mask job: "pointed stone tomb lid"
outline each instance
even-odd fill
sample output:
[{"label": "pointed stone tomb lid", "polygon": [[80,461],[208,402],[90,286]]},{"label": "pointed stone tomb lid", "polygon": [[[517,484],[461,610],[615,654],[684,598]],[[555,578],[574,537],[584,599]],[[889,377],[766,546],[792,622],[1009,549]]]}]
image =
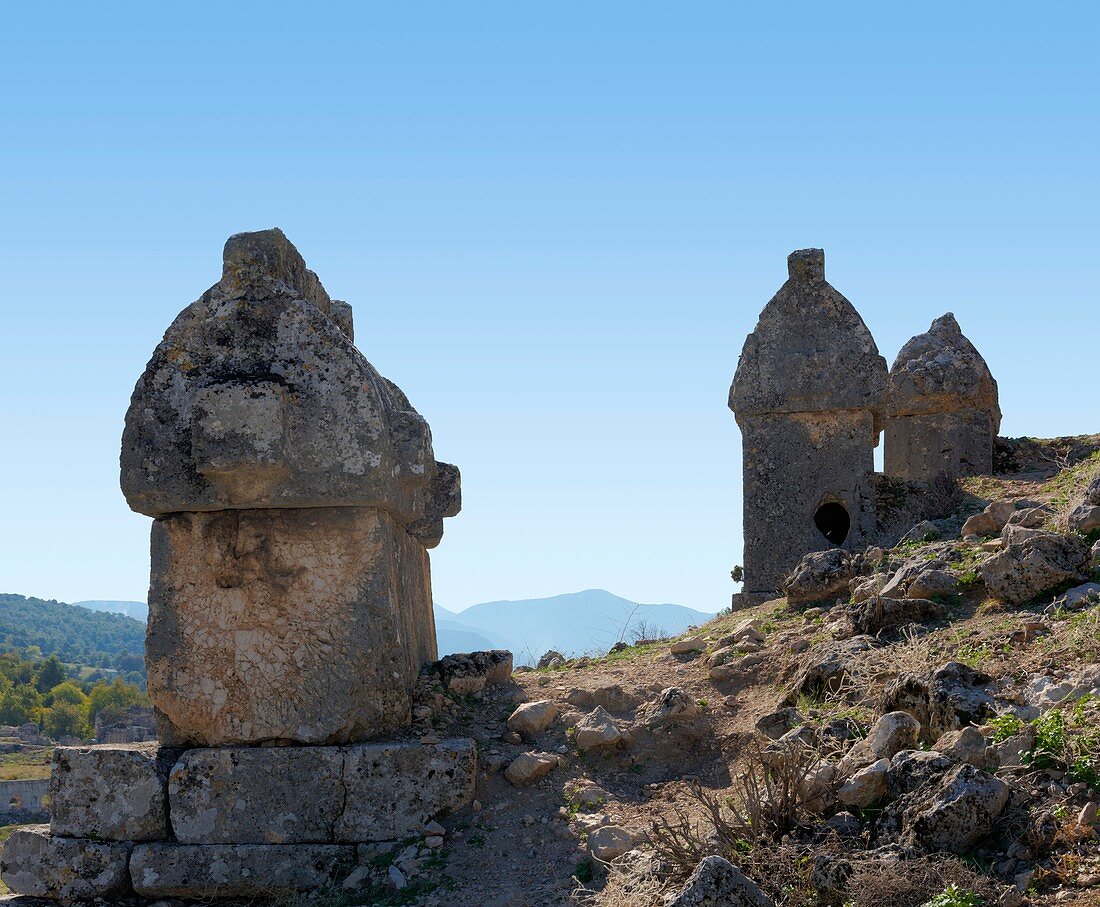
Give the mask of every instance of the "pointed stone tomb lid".
[{"label": "pointed stone tomb lid", "polygon": [[997,384],[981,354],[963,334],[953,314],[949,312],[934,321],[928,331],[909,340],[900,351],[890,373],[888,404],[891,416],[980,410],[991,412],[995,430],[999,429],[1001,415],[999,405]]},{"label": "pointed stone tomb lid", "polygon": [[887,367],[865,322],[849,301],[824,279],[824,250],[806,249],[793,252],[788,258],[789,278],[763,309],[754,331],[746,339],[730,391],[729,404],[739,421],[743,416],[786,413],[810,413],[841,410],[867,410],[873,414],[876,430],[880,429],[885,407]]},{"label": "pointed stone tomb lid", "polygon": [[456,514],[460,505],[458,469],[435,461],[429,427],[398,387],[379,374],[352,343],[350,305],[333,300],[280,229],[233,235],[225,244],[221,279],[181,313],[169,327],[137,383],[126,418],[121,457],[121,486],[131,509],[154,517],[177,512],[235,509],[359,506],[383,508],[428,546],[439,541],[442,517]]}]

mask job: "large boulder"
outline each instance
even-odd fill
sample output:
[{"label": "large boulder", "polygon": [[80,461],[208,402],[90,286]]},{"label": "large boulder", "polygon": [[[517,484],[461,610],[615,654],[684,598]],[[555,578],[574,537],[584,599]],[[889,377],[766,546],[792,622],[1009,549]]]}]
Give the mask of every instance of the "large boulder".
[{"label": "large boulder", "polygon": [[880,699],[879,708],[884,712],[900,710],[910,713],[922,726],[921,740],[930,744],[946,733],[972,724],[978,724],[993,710],[994,700],[987,687],[993,678],[958,662],[948,662],[926,675],[904,674],[887,686]]},{"label": "large boulder", "polygon": [[730,862],[718,856],[709,856],[699,863],[682,889],[666,903],[666,907],[774,907],[774,902],[757,885]]},{"label": "large boulder", "polygon": [[793,701],[800,694],[816,695],[826,692],[836,692],[840,690],[847,679],[849,664],[862,653],[873,649],[878,643],[870,636],[858,636],[852,638],[819,646],[812,650],[809,657],[794,680],[792,692],[788,698]]},{"label": "large boulder", "polygon": [[1012,527],[1005,535],[1005,548],[981,565],[980,574],[989,592],[1004,603],[1012,605],[1025,603],[1063,584],[1086,580],[1090,556],[1089,547],[1082,537]]},{"label": "large boulder", "polygon": [[789,602],[795,604],[823,601],[847,594],[849,584],[857,572],[857,559],[846,551],[836,548],[830,550],[811,552],[803,556],[794,570],[785,580],[783,588]]},{"label": "large boulder", "polygon": [[836,610],[837,618],[834,623],[835,634],[844,637],[876,634],[883,631],[892,631],[914,623],[921,624],[944,619],[946,608],[938,602],[919,598],[888,598],[880,596],[873,596],[857,604],[850,604]]},{"label": "large boulder", "polygon": [[995,823],[1006,807],[1010,791],[1006,783],[982,770],[969,765],[962,765],[949,772],[928,802],[912,816],[910,831],[915,842],[930,850],[961,854],[969,852],[975,844],[991,832]]}]

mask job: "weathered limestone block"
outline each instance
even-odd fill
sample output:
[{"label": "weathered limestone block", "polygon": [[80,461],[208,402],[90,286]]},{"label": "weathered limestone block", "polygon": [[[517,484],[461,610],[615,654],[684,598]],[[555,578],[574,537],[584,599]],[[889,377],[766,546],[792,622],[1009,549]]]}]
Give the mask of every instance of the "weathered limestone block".
[{"label": "weathered limestone block", "polygon": [[948,313],[934,321],[928,332],[913,337],[900,351],[890,373],[884,462],[887,475],[913,482],[928,482],[942,474],[953,477],[992,474],[992,449],[1001,421],[997,386],[983,357],[963,334],[953,314]]},{"label": "weathered limestone block", "polygon": [[421,665],[436,656],[427,551],[386,513],[370,508],[345,507],[178,514],[154,522],[147,644],[148,689],[158,711],[158,736],[166,743],[204,746],[287,740],[305,743],[342,743],[368,739],[409,723],[412,693]]},{"label": "weathered limestone block", "polygon": [[178,841],[191,844],[277,844],[333,842],[333,828],[343,808],[345,796],[343,777],[345,750],[339,747],[263,747],[243,748],[194,749],[185,753],[172,770],[169,786],[172,828]]},{"label": "weathered limestone block", "polygon": [[102,842],[79,838],[58,837],[50,834],[47,825],[25,827],[15,830],[4,846],[0,862],[0,878],[15,894],[75,901],[123,895],[129,891],[130,881],[127,866],[133,844],[121,842]]},{"label": "weathered limestone block", "polygon": [[169,788],[171,825],[179,842],[191,844],[279,844],[363,842],[393,840],[418,832],[431,817],[456,809],[472,801],[476,776],[476,747],[471,740],[450,740],[434,745],[402,743],[368,744],[344,747],[269,747],[198,749],[187,752],[173,768]]},{"label": "weathered limestone block", "polygon": [[190,898],[268,898],[322,890],[339,884],[355,867],[356,847],[348,845],[192,845],[167,843],[136,845],[130,863],[130,872],[135,892],[147,898],[181,897]]},{"label": "weathered limestone block", "polygon": [[746,339],[728,399],[743,435],[745,592],[774,593],[804,554],[837,546],[851,549],[862,545],[874,529],[873,453],[885,414],[887,369],[869,330],[853,306],[824,279],[824,252],[807,248],[788,257],[789,278],[766,306],[753,333]]},{"label": "weathered limestone block", "polygon": [[477,752],[474,740],[458,739],[431,745],[386,743],[349,747],[346,751],[344,777],[346,800],[343,812],[335,827],[336,841],[363,842],[391,840],[418,832],[426,821],[434,816],[459,809],[473,800],[477,774]]},{"label": "weathered limestone block", "polygon": [[121,462],[122,488],[132,509],[154,517],[178,512],[289,507],[362,506],[389,510],[404,525],[418,524],[430,539],[443,517],[458,512],[457,470],[435,462],[429,427],[398,388],[380,375],[360,354],[341,325],[350,329],[350,305],[332,302],[318,279],[279,229],[232,235],[224,247],[222,279],[182,312],[167,331],[135,389],[126,421]]},{"label": "weathered limestone block", "polygon": [[87,837],[110,841],[164,840],[168,835],[167,806],[168,774],[179,752],[153,744],[131,744],[82,747],[58,747],[54,752],[50,783],[50,828],[53,834],[69,837]]}]

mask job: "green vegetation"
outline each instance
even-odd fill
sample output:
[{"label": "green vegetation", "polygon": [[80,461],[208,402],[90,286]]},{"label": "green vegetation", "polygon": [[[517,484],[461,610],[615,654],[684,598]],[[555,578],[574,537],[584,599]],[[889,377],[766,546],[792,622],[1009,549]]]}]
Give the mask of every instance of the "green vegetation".
[{"label": "green vegetation", "polygon": [[[0,754],[0,781],[21,780],[34,780],[49,778],[53,751],[52,747],[43,747],[19,752]],[[0,835],[4,829],[0,827]]]},{"label": "green vegetation", "polygon": [[1024,728],[1024,722],[1019,718],[1013,715],[1005,715],[991,719],[989,722],[993,729],[991,738],[994,743],[999,743],[1009,739],[1017,735]]},{"label": "green vegetation", "polygon": [[951,884],[940,894],[927,901],[923,907],[982,907],[983,902],[982,898],[971,892],[964,891],[955,884]]},{"label": "green vegetation", "polygon": [[36,653],[49,653],[57,656],[63,663],[85,666],[100,670],[100,677],[116,672],[127,681],[144,685],[144,655],[145,625],[124,615],[94,611],[68,604],[11,594],[0,594],[0,651],[22,651],[32,657]]},{"label": "green vegetation", "polygon": [[0,724],[18,726],[28,723],[37,724],[45,736],[55,739],[65,736],[86,737],[91,735],[97,716],[108,722],[116,721],[135,705],[149,705],[146,696],[138,686],[116,677],[109,682],[100,675],[98,679],[80,678],[80,671],[67,668],[56,655],[26,657],[16,652],[0,653]]}]

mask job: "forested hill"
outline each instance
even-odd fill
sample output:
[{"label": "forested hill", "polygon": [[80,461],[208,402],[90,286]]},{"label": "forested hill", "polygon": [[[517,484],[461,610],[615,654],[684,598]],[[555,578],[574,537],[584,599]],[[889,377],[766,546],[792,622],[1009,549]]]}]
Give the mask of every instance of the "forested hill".
[{"label": "forested hill", "polygon": [[44,655],[55,654],[64,662],[129,670],[140,669],[144,653],[145,627],[143,623],[121,614],[97,612],[58,601],[29,598],[21,595],[0,593],[0,651],[23,650],[36,645]]}]

